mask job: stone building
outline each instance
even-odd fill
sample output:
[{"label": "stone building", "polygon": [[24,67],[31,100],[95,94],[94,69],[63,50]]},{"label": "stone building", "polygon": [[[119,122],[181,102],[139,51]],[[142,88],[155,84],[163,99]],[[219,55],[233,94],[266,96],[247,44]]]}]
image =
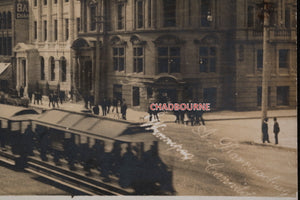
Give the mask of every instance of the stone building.
[{"label": "stone building", "polygon": [[[257,16],[259,9],[254,0],[194,0],[113,0],[109,1],[101,0],[81,0],[81,29],[78,37],[72,44],[76,57],[74,72],[75,85],[79,92],[93,90],[99,101],[104,97],[125,99],[127,103],[134,108],[145,110],[149,102],[186,101],[190,100],[211,103],[214,109],[224,109],[251,110],[260,109],[261,100],[262,66],[262,33],[261,22]],[[296,107],[296,21],[295,17],[296,9],[296,0],[291,0],[274,1],[274,11],[271,17],[270,37],[269,41],[272,46],[272,74],[269,83],[269,106],[273,108],[290,107]]]},{"label": "stone building", "polygon": [[17,89],[22,85],[25,89],[25,95],[36,90],[41,90],[45,96],[48,89],[55,90],[59,87],[61,91],[67,93],[71,90],[72,58],[71,50],[70,48],[71,44],[77,36],[80,17],[80,2],[75,0],[29,0],[29,42],[19,43],[15,46],[14,51],[16,54],[17,72]]},{"label": "stone building", "polygon": [[17,43],[22,42],[28,42],[29,35],[28,32],[28,2],[25,0],[19,1],[21,0],[13,0],[9,1],[5,0],[0,0],[0,66],[2,73],[10,71],[9,76],[4,77],[0,74],[1,89],[10,89],[15,88],[16,79],[15,74],[11,72],[15,71],[15,63],[13,58],[14,56],[13,52],[13,48]]}]

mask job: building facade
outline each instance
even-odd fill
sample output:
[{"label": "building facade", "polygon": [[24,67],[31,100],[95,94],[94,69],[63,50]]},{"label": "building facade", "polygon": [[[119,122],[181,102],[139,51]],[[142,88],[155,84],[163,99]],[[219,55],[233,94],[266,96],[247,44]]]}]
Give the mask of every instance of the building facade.
[{"label": "building facade", "polygon": [[58,87],[67,94],[71,90],[72,58],[72,52],[70,47],[72,43],[77,36],[80,17],[80,2],[75,0],[29,0],[29,41],[26,43],[18,43],[15,47],[17,70],[17,88],[25,87],[25,94],[39,90],[41,90],[45,96],[48,90],[56,90]]},{"label": "building facade", "polygon": [[[127,103],[134,108],[145,110],[149,102],[179,102],[191,100],[211,103],[213,109],[224,109],[251,110],[260,109],[261,99],[262,67],[262,53],[263,33],[258,15],[257,1],[247,0],[239,1],[225,0],[221,2],[216,0],[115,0],[109,1],[101,0],[81,0],[81,29],[78,37],[73,43],[72,47],[76,53],[76,61],[74,71],[74,78],[79,92],[92,90],[95,94],[99,93],[99,101],[102,97],[125,99]],[[271,16],[270,41],[272,48],[272,72],[269,84],[269,99],[271,108],[290,107],[296,107],[296,30],[295,26],[296,0],[291,0],[274,1],[274,11]]]},{"label": "building facade", "polygon": [[[5,0],[0,0],[0,64],[2,68],[14,68],[6,70],[14,72],[16,68],[16,64],[12,58],[14,57],[13,48],[17,43],[22,42],[28,42],[29,36],[27,29],[28,29],[28,2],[25,0],[19,1],[21,0],[13,0],[9,1]],[[0,74],[1,84],[1,88],[4,89],[4,88],[9,89],[15,88],[16,80],[15,73],[9,73],[12,75],[2,79]],[[12,65],[8,65],[9,62]]]}]

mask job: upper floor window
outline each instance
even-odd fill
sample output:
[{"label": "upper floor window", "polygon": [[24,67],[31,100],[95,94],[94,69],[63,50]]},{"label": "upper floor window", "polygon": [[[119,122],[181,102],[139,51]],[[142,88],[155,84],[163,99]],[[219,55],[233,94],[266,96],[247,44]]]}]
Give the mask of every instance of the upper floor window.
[{"label": "upper floor window", "polygon": [[136,3],[136,26],[137,28],[141,28],[144,27],[144,1],[142,0],[137,0]]},{"label": "upper floor window", "polygon": [[247,17],[247,27],[253,27],[254,25],[254,20],[255,22],[254,17],[254,7],[252,6],[248,6],[247,12],[248,10]]},{"label": "upper floor window", "polygon": [[44,5],[47,5],[47,0],[44,0]]},{"label": "upper floor window", "polygon": [[209,27],[211,24],[212,19],[211,12],[211,0],[201,0],[200,5],[200,25],[204,27]]},{"label": "upper floor window", "polygon": [[90,31],[92,31],[96,30],[96,6],[91,6],[90,9]]},{"label": "upper floor window", "polygon": [[287,8],[285,10],[285,26],[286,28],[290,28],[291,26],[291,21],[290,19],[291,15],[290,10],[291,9]]},{"label": "upper floor window", "polygon": [[208,46],[201,46],[199,49],[199,66],[200,72],[216,72],[216,61],[217,53],[216,47],[212,46],[206,47]]},{"label": "upper floor window", "polygon": [[288,68],[289,66],[289,50],[287,49],[280,49],[279,52],[279,68]]},{"label": "upper floor window", "polygon": [[164,27],[172,27],[176,26],[176,1],[174,0],[164,0],[163,3],[164,23]]},{"label": "upper floor window", "polygon": [[54,4],[57,4],[57,0],[54,0]]},{"label": "upper floor window", "polygon": [[113,49],[113,62],[114,70],[117,71],[124,71],[125,67],[125,48],[123,47],[116,47],[114,48]]},{"label": "upper floor window", "polygon": [[37,21],[34,21],[34,39],[37,39]]},{"label": "upper floor window", "polygon": [[10,29],[11,29],[12,25],[12,17],[11,19],[12,15],[11,17],[11,12],[8,12],[7,17],[7,28]]},{"label": "upper floor window", "polygon": [[124,29],[125,25],[125,4],[123,3],[118,3],[117,6],[117,29],[119,30]]},{"label": "upper floor window", "polygon": [[69,0],[65,0],[65,2],[69,2]]},{"label": "upper floor window", "polygon": [[34,0],[34,7],[38,6],[37,5],[37,0]]},{"label": "upper floor window", "polygon": [[257,66],[257,69],[262,69],[263,67],[263,51],[264,50],[260,49],[258,50],[257,51],[257,57],[256,55],[257,59],[256,58],[257,62],[257,64],[256,62]]},{"label": "upper floor window", "polygon": [[143,72],[144,60],[144,48],[142,47],[134,47],[133,50],[133,61],[134,65],[133,72],[140,73],[138,72]]},{"label": "upper floor window", "polygon": [[76,18],[77,32],[80,32],[81,28],[81,22],[80,18]]},{"label": "upper floor window", "polygon": [[277,88],[277,105],[289,105],[289,86],[280,86],[278,87]]},{"label": "upper floor window", "polygon": [[58,37],[58,21],[56,20],[54,20],[54,40],[57,41]]},{"label": "upper floor window", "polygon": [[44,58],[42,57],[40,57],[40,78],[41,80],[45,80],[45,67]]},{"label": "upper floor window", "polygon": [[180,47],[169,47],[165,46],[167,47],[159,47],[157,48],[158,54],[158,73],[179,73],[180,71]]},{"label": "upper floor window", "polygon": [[69,19],[65,19],[65,36],[66,42],[69,38]]},{"label": "upper floor window", "polygon": [[7,21],[6,14],[7,13],[3,12],[2,17],[2,28],[5,29],[7,28],[7,24],[5,23],[7,23],[6,19]]},{"label": "upper floor window", "polygon": [[44,41],[48,40],[47,39],[47,22],[48,21],[44,20]]}]

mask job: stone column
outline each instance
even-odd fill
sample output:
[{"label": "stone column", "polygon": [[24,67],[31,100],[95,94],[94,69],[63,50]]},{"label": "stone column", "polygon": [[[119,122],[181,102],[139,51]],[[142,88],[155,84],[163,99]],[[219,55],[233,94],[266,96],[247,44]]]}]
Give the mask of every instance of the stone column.
[{"label": "stone column", "polygon": [[37,0],[37,41],[40,42],[42,41],[42,31],[43,33],[42,28],[42,8],[41,10],[42,4],[42,0]]},{"label": "stone column", "polygon": [[58,6],[57,4],[58,8],[58,42],[62,42],[64,41],[63,34],[64,30],[63,32],[64,28],[63,30],[63,1],[65,0],[58,0]]},{"label": "stone column", "polygon": [[74,40],[75,34],[74,34],[76,30],[75,29],[75,25],[76,21],[74,17],[75,8],[74,7],[74,0],[69,0],[69,40],[71,44]]},{"label": "stone column", "polygon": [[52,42],[53,40],[53,36],[52,21],[52,0],[48,0],[48,3],[47,8],[48,6],[47,13],[47,40],[48,42]]}]

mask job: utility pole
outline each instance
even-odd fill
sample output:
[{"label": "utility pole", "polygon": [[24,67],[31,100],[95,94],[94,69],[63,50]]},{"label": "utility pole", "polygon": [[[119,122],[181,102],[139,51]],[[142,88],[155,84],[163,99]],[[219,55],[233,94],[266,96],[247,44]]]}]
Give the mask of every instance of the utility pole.
[{"label": "utility pole", "polygon": [[270,0],[263,0],[263,3],[262,3],[258,5],[262,10],[262,14],[263,22],[263,62],[262,83],[262,101],[261,105],[262,109],[262,121],[267,117],[268,101],[268,83],[270,79],[271,59],[271,55],[269,39],[270,35],[269,33],[270,19],[270,15],[272,11],[273,7],[273,3],[270,2]]}]

